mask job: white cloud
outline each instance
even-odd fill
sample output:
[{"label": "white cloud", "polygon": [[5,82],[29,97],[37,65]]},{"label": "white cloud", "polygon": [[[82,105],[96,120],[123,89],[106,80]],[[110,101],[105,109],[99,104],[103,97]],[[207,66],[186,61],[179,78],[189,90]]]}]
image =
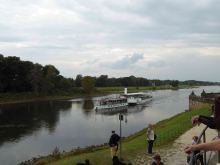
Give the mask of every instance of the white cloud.
[{"label": "white cloud", "polygon": [[35,1],[31,0],[0,0],[0,53],[9,56],[18,56],[22,59],[45,64],[52,64],[56,66],[64,76],[74,76],[80,73],[84,75],[95,75],[106,74],[119,77],[133,75],[151,78],[172,79],[192,79],[220,81],[219,77],[215,76],[220,68],[218,64],[220,60],[219,48],[220,44],[220,7],[217,0],[183,0],[179,1],[169,0],[125,0],[121,1],[99,0],[41,0]]}]

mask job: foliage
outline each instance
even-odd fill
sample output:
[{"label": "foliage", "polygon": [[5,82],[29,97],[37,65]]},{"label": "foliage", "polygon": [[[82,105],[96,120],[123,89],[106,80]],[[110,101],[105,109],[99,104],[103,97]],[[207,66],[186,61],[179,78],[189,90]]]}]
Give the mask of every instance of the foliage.
[{"label": "foliage", "polygon": [[89,94],[94,90],[95,84],[95,78],[90,76],[86,76],[82,78],[81,83],[82,86],[85,92],[85,93]]},{"label": "foliage", "polygon": [[81,87],[82,75],[80,74],[79,73],[76,77],[75,81],[76,87]]},{"label": "foliage", "polygon": [[2,55],[0,55],[0,92],[3,93],[13,93],[32,92],[36,95],[50,95],[56,93],[60,91],[65,91],[69,90],[74,86],[74,82],[73,79],[69,79],[62,77],[64,76],[59,75],[59,71],[53,65],[49,65],[43,66],[39,64],[35,64],[31,62],[27,61],[21,61],[20,58],[16,57],[8,56],[10,57],[5,57]]},{"label": "foliage", "polygon": [[144,78],[137,77],[133,76],[126,77],[114,78],[108,78],[108,75],[102,75],[99,77],[97,77],[96,81],[96,85],[94,86],[99,87],[116,87],[121,86],[125,87],[132,86],[136,87],[141,86],[148,86],[150,85],[150,81],[148,79]]},{"label": "foliage", "polygon": [[102,75],[96,79],[96,86],[103,87],[108,86],[109,85],[108,80],[108,75]]},{"label": "foliage", "polygon": [[170,85],[173,87],[178,87],[179,83],[179,81],[178,80],[174,80],[170,82],[172,83]]}]

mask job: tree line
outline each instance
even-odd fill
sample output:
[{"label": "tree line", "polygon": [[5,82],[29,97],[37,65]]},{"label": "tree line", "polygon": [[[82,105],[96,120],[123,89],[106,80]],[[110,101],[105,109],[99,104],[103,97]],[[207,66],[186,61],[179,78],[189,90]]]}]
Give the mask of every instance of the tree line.
[{"label": "tree line", "polygon": [[59,74],[59,72],[57,68],[52,65],[47,65],[43,66],[37,63],[35,64],[29,61],[21,61],[19,57],[12,56],[6,57],[2,55],[0,55],[0,91],[1,93],[10,92],[14,93],[25,92],[32,92],[36,94],[37,95],[41,94],[45,94],[46,95],[55,93],[61,91],[66,91],[73,87],[74,81],[74,80],[70,78],[66,78]]},{"label": "tree line", "polygon": [[59,71],[55,66],[51,65],[47,65],[43,66],[37,63],[33,63],[29,61],[21,61],[19,57],[11,56],[5,57],[0,54],[0,93],[13,92],[11,93],[28,92],[32,92],[37,95],[50,95],[61,92],[68,91],[81,87],[88,91],[90,88],[97,87],[116,87],[121,86],[125,87],[132,86],[130,87],[153,86],[170,85],[176,88],[179,84],[184,85],[214,85],[219,83],[206,82],[200,81],[191,80],[187,81],[169,80],[163,80],[155,79],[151,80],[146,78],[133,76],[116,78],[109,78],[108,75],[100,75],[99,77],[85,76],[78,74],[75,79],[73,78],[66,78],[61,75]]}]

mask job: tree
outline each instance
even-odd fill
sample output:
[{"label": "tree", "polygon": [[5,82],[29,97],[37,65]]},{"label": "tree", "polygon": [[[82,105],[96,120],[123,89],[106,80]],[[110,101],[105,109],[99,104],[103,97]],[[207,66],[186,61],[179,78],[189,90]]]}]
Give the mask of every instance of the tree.
[{"label": "tree", "polygon": [[55,92],[56,88],[56,84],[57,78],[59,75],[59,71],[52,65],[47,65],[43,67],[44,80],[43,89],[44,92],[43,93],[47,94],[51,94]]},{"label": "tree", "polygon": [[43,70],[45,77],[46,77],[50,79],[51,78],[53,78],[59,75],[59,72],[55,66],[51,65],[48,65],[44,66]]},{"label": "tree", "polygon": [[81,87],[81,85],[82,75],[80,74],[79,73],[76,77],[75,81],[76,87]]},{"label": "tree", "polygon": [[40,95],[38,94],[42,93],[42,88],[43,84],[42,86],[43,80],[43,66],[39,64],[34,64],[34,68],[33,66],[32,70],[30,70],[30,82],[32,86],[32,90],[36,95]]},{"label": "tree", "polygon": [[179,83],[179,81],[178,80],[174,80],[171,82],[171,86],[174,87],[178,87]]},{"label": "tree", "polygon": [[99,87],[106,87],[107,86],[108,76],[106,75],[101,75],[101,76],[97,78],[96,82],[96,86]]},{"label": "tree", "polygon": [[85,93],[89,94],[94,90],[95,84],[95,78],[90,76],[86,76],[82,78],[81,84],[85,92]]},{"label": "tree", "polygon": [[72,88],[74,85],[74,80],[70,78],[64,78],[64,77],[60,75],[56,78],[56,82],[55,85],[57,90],[60,91],[67,91],[71,89],[72,89]]}]

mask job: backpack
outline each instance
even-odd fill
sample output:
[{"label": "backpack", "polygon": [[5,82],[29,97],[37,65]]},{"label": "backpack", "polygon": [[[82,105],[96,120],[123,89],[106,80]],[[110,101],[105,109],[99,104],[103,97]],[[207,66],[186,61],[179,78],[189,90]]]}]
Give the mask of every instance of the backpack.
[{"label": "backpack", "polygon": [[115,146],[119,145],[117,144],[120,139],[120,136],[116,134],[113,134],[110,138],[109,143],[108,143],[110,147]]},{"label": "backpack", "polygon": [[110,137],[109,143],[108,143],[111,148],[113,145],[112,139]]}]

